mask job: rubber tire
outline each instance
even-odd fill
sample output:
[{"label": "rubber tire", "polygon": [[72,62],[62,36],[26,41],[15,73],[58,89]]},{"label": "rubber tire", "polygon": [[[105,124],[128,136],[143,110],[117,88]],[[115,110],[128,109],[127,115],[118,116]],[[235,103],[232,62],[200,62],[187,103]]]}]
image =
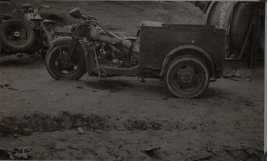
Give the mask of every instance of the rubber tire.
[{"label": "rubber tire", "polygon": [[[208,68],[206,64],[199,58],[195,56],[189,55],[182,55],[184,56],[179,56],[177,57],[172,61],[168,64],[167,71],[165,77],[165,81],[168,88],[171,93],[177,97],[184,98],[194,98],[202,96],[202,95],[207,88],[209,84],[210,78],[210,73]],[[182,64],[186,64],[184,63],[194,64],[198,66],[202,73],[203,72],[204,73],[204,77],[202,81],[198,87],[192,91],[188,92],[183,91],[173,86],[170,80],[172,70],[178,65]]]},{"label": "rubber tire", "polygon": [[247,33],[250,26],[251,20],[254,14],[255,7],[255,3],[253,2],[239,2],[235,7],[235,8],[232,20],[231,22],[230,31],[231,44],[235,46],[234,47],[240,51],[242,47]]},{"label": "rubber tire", "polygon": [[[2,33],[2,35],[0,35],[0,41],[1,47],[3,47],[9,49],[10,51],[17,52],[24,52],[31,48],[35,40],[35,36],[33,28],[26,22],[22,20],[16,19],[11,19],[4,22],[0,25],[0,33]],[[9,44],[11,43],[7,42],[5,37],[4,36],[5,28],[11,24],[20,24],[24,28],[28,35],[28,40],[26,42],[19,46],[15,46],[14,44]]]},{"label": "rubber tire", "polygon": [[81,44],[78,44],[77,48],[75,50],[76,54],[75,52],[74,54],[79,56],[79,60],[77,69],[76,70],[76,71],[70,74],[64,74],[58,71],[55,66],[55,58],[58,56],[59,52],[58,46],[63,46],[67,45],[70,46],[71,42],[69,41],[61,41],[63,42],[59,42],[58,45],[53,46],[48,52],[45,59],[46,68],[49,73],[55,80],[66,79],[77,80],[81,78],[85,73],[86,72],[85,57],[84,57],[82,48]]}]

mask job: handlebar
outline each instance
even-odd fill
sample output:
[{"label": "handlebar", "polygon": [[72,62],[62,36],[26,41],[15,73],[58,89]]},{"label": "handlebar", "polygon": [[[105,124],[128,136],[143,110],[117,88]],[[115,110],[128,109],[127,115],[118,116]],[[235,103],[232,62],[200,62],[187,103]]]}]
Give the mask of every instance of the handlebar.
[{"label": "handlebar", "polygon": [[109,32],[110,31],[106,29],[102,24],[95,20],[90,20],[100,26],[107,34],[112,34]]},{"label": "handlebar", "polygon": [[73,18],[80,19],[84,20],[86,22],[90,22],[94,23],[102,28],[107,34],[111,34],[107,29],[103,27],[103,25],[99,22],[98,22],[96,17],[83,13],[82,14],[79,7],[78,7],[74,9],[69,12],[69,13]]},{"label": "handlebar", "polygon": [[17,9],[13,10],[14,13],[16,10],[23,13],[37,13],[40,9],[44,7],[45,8],[50,9],[50,6],[42,5],[37,9],[39,10],[36,10],[30,6],[28,8],[28,6],[21,9]]},{"label": "handlebar", "polygon": [[81,17],[84,21],[90,20],[94,20],[97,21],[97,18],[87,14],[83,14],[82,12]]},{"label": "handlebar", "polygon": [[45,7],[44,8],[50,9],[50,6],[43,5],[39,7],[38,12],[41,8]]},{"label": "handlebar", "polygon": [[76,8],[70,11],[69,14],[71,16],[74,18],[79,19],[83,19],[84,21],[93,20],[91,19],[96,20],[97,20],[97,18],[87,14],[83,13],[82,14],[79,7],[76,7]]}]

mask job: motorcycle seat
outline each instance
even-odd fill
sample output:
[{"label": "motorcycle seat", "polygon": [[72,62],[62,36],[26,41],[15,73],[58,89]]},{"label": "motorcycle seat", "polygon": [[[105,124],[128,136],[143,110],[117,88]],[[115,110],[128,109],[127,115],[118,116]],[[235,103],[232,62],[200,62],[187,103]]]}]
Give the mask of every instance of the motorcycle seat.
[{"label": "motorcycle seat", "polygon": [[44,23],[56,23],[56,21],[52,20],[43,20]]},{"label": "motorcycle seat", "polygon": [[116,36],[124,40],[136,41],[137,39],[137,37],[128,37],[124,35],[121,33],[117,33],[119,32],[113,34],[117,35]]},{"label": "motorcycle seat", "polygon": [[46,27],[53,27],[51,28],[56,27],[56,24],[57,22],[53,20],[43,20],[43,25]]},{"label": "motorcycle seat", "polygon": [[126,37],[125,40],[135,41],[139,38],[136,37]]}]

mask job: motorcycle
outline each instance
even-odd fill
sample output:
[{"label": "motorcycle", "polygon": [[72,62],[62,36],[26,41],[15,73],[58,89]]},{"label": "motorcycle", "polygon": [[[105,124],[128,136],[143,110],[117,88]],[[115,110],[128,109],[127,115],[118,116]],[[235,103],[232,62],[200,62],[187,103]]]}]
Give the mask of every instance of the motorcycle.
[{"label": "motorcycle", "polygon": [[[143,78],[155,78],[164,80],[170,92],[178,97],[187,98],[194,98],[203,94],[210,82],[220,78],[223,72],[223,56],[225,52],[225,41],[226,31],[210,25],[194,25],[172,24],[164,24],[157,22],[146,21],[141,23],[138,31],[136,37],[127,37],[118,33],[112,33],[105,28],[95,17],[82,13],[78,7],[68,13],[73,17],[84,20],[76,24],[73,31],[72,37],[64,37],[58,38],[51,42],[49,51],[48,51],[45,62],[48,73],[56,80],[65,79],[71,79],[78,80],[86,73],[91,76],[105,77],[118,76],[139,77],[143,83]],[[203,41],[210,34],[211,40]]]},{"label": "motorcycle", "polygon": [[[78,7],[68,13],[74,18],[83,20],[83,22],[79,22],[74,28],[73,37],[64,37],[58,38],[51,42],[51,47],[48,52],[46,58],[46,67],[49,73],[53,78],[57,80],[62,79],[74,79],[76,80],[82,77],[87,71],[89,75],[95,75],[99,77],[104,77],[116,75],[122,75],[119,73],[117,74],[113,73],[109,73],[103,68],[109,67],[122,68],[130,68],[134,67],[138,65],[138,58],[139,56],[137,48],[138,48],[137,37],[127,37],[119,33],[112,33],[105,28],[95,17],[80,12],[80,8]],[[88,49],[95,54],[87,54]]]},{"label": "motorcycle", "polygon": [[15,19],[11,18],[7,20],[4,20],[0,27],[0,34],[1,32],[0,39],[1,43],[0,44],[1,48],[0,49],[0,55],[7,55],[21,53],[28,53],[30,56],[36,53],[40,53],[43,59],[44,59],[47,52],[49,48],[49,42],[55,38],[55,29],[56,21],[48,20],[43,20],[38,13],[40,9],[45,8],[50,9],[50,7],[44,5],[40,6],[37,10],[33,9],[30,4],[26,3],[21,6],[21,10],[16,9],[23,15],[23,19]]}]

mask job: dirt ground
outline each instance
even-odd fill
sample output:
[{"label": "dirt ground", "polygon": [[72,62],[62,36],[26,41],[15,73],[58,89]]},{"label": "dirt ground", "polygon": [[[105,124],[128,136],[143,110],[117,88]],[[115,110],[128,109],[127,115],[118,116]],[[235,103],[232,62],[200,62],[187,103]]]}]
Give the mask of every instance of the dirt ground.
[{"label": "dirt ground", "polygon": [[[43,160],[56,160],[67,159],[82,160],[143,161],[162,160],[166,161],[183,160],[188,161],[207,160],[228,161],[243,160],[247,161],[260,160],[263,153],[264,141],[264,102],[265,98],[264,91],[264,67],[256,68],[252,78],[222,78],[210,84],[203,97],[196,99],[186,99],[174,98],[167,89],[163,81],[147,78],[145,83],[140,82],[138,78],[120,77],[108,78],[101,80],[94,77],[83,76],[79,81],[62,80],[57,82],[49,75],[40,56],[18,58],[14,57],[0,58],[0,159],[10,159],[3,150],[8,151],[17,156],[21,155],[21,147],[26,147],[24,151],[28,159]],[[149,3],[97,2],[70,3],[46,2],[54,7],[51,12],[59,13],[58,7],[64,12],[78,5],[82,6],[88,5],[91,13],[113,26],[117,26],[119,31],[124,31],[130,35],[134,34],[139,21],[143,19],[156,20],[159,14],[167,15],[168,19],[163,18],[158,20],[182,23],[193,23],[198,20],[200,11],[191,4],[183,2],[172,3],[160,2]],[[176,18],[175,13],[186,15]],[[72,23],[66,17],[66,25]],[[38,5],[38,2],[29,2],[34,5]],[[124,25],[133,27],[125,29]],[[107,12],[113,8],[114,12]],[[161,146],[156,150],[149,150]]]}]

